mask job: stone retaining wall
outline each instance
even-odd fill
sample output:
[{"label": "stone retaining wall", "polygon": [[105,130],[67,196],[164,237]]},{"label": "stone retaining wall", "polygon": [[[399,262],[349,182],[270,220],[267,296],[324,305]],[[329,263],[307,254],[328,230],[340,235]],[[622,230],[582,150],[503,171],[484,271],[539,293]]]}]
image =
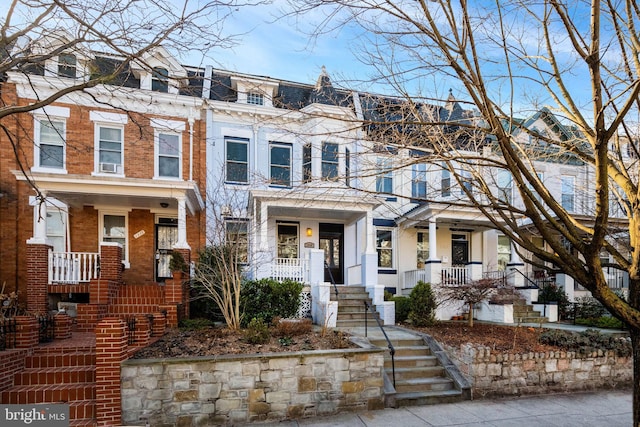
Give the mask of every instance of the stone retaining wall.
[{"label": "stone retaining wall", "polygon": [[596,389],[629,387],[632,383],[633,373],[631,357],[616,356],[614,352],[599,351],[584,355],[575,352],[555,351],[541,353],[531,352],[523,354],[514,354],[493,351],[488,347],[466,344],[459,347],[442,346],[472,385],[472,398],[511,396],[587,390]]},{"label": "stone retaining wall", "polygon": [[384,349],[367,348],[363,349],[335,350],[234,356],[204,357],[177,359],[151,359],[123,361],[121,373],[122,407],[122,423],[129,425],[144,425],[147,419],[150,425],[209,426],[230,425],[261,420],[276,421],[333,414],[345,411],[382,409],[384,405],[383,363]]}]

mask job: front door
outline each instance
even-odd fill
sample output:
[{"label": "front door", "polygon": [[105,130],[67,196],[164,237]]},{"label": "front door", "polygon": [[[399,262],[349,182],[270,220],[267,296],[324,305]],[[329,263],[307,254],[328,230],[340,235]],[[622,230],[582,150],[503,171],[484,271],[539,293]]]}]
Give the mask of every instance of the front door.
[{"label": "front door", "polygon": [[452,266],[464,266],[468,264],[469,259],[467,234],[452,234]]},{"label": "front door", "polygon": [[173,246],[177,243],[178,237],[177,218],[158,218],[156,226],[156,281],[163,281],[172,276],[169,266],[170,259]]},{"label": "front door", "polygon": [[343,265],[344,254],[343,250],[344,228],[344,224],[337,224],[319,223],[319,246],[324,252],[324,256],[326,264],[324,282],[331,282],[331,277],[336,284],[344,284]]}]

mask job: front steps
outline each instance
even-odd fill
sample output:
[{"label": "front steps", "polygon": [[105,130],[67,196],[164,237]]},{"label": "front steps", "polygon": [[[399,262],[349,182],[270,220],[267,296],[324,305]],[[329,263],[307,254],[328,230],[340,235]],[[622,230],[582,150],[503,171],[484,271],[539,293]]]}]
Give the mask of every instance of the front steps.
[{"label": "front steps", "polygon": [[[338,301],[338,310],[336,320],[336,327],[340,328],[365,327],[365,313],[367,321],[370,326],[376,325],[376,317],[380,318],[364,286],[339,286],[337,300],[333,287],[331,290],[331,301]],[[365,312],[365,300],[371,308]]]},{"label": "front steps", "polygon": [[96,394],[95,375],[95,347],[79,346],[66,348],[36,348],[32,355],[26,357],[24,370],[14,375],[14,386],[2,392],[0,401],[4,404],[22,404],[65,403],[69,404],[69,410],[70,426],[96,426],[96,415],[95,398]]},{"label": "front steps", "polygon": [[548,322],[548,318],[543,316],[542,317],[540,312],[533,309],[532,305],[528,305],[524,299],[518,299],[513,302],[513,315],[514,323],[518,324],[523,323],[544,323]]},{"label": "front steps", "polygon": [[[395,352],[395,387],[387,395],[387,406],[396,407],[426,405],[454,402],[464,400],[468,393],[464,393],[458,387],[438,358],[432,352],[430,347],[420,335],[412,338],[391,339]],[[384,369],[391,383],[393,382],[393,373],[391,356],[388,351],[385,355]],[[384,338],[369,339],[373,345],[386,348],[388,344]]]}]

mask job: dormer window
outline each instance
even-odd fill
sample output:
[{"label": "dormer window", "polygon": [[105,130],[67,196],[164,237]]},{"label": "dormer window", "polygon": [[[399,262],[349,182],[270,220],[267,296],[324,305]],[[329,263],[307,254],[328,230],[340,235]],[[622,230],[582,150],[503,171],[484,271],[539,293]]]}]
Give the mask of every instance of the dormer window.
[{"label": "dormer window", "polygon": [[260,105],[264,105],[264,95],[260,93],[253,92],[249,92],[247,95],[247,104]]},{"label": "dormer window", "polygon": [[72,54],[60,54],[58,61],[58,76],[61,77],[72,78],[76,78],[77,60],[76,56]]},{"label": "dormer window", "polygon": [[168,93],[169,85],[169,73],[166,68],[154,67],[152,73],[152,91],[162,92],[164,93]]}]

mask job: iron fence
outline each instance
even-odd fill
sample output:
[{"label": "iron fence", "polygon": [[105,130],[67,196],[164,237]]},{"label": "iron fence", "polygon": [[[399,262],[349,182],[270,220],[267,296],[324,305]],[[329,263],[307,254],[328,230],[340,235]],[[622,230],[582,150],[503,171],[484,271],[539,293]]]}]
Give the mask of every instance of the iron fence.
[{"label": "iron fence", "polygon": [[55,332],[55,325],[54,316],[50,314],[43,315],[37,316],[39,327],[39,343],[45,343],[50,342],[54,340]]},{"label": "iron fence", "polygon": [[129,345],[133,345],[135,342],[136,321],[135,317],[131,316],[126,318],[125,319],[127,325],[128,343]]},{"label": "iron fence", "polygon": [[0,351],[11,349],[16,347],[17,333],[17,323],[15,318],[6,318],[0,320]]}]

